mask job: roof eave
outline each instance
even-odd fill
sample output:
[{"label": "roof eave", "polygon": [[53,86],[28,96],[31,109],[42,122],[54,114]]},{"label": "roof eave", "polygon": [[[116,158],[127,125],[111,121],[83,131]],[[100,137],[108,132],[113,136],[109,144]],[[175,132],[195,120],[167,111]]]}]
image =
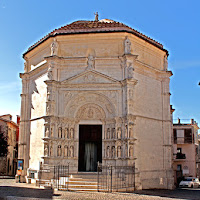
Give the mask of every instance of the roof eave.
[{"label": "roof eave", "polygon": [[130,33],[144,40],[158,48],[165,52],[166,52],[167,56],[169,56],[169,54],[168,50],[165,49],[155,43],[154,43],[147,39],[142,37],[143,36],[138,35],[135,33],[131,31],[125,30],[117,30],[107,31],[103,30],[105,31],[93,31],[83,32],[79,31],[81,32],[67,33],[58,33],[50,34],[45,37],[38,42],[37,44],[33,45],[33,47],[29,48],[25,53],[24,52],[22,57],[24,58],[27,53],[28,53],[44,42],[49,39],[49,38],[54,37],[58,35],[68,35],[81,34],[98,33],[108,33],[121,32],[125,32]]}]

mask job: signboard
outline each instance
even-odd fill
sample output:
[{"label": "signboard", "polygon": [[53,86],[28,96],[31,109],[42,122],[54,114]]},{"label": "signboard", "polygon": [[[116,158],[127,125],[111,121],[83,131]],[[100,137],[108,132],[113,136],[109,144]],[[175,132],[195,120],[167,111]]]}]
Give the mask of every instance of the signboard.
[{"label": "signboard", "polygon": [[18,159],[17,169],[19,170],[23,170],[23,168],[24,160],[22,159]]}]

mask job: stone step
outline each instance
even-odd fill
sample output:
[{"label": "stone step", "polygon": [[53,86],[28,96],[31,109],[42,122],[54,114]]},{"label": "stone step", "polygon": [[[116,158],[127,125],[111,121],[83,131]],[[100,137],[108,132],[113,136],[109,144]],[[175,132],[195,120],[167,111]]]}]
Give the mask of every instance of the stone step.
[{"label": "stone step", "polygon": [[71,181],[67,182],[69,185],[97,185],[97,182],[91,182],[82,180],[84,181],[73,181],[69,180]]}]

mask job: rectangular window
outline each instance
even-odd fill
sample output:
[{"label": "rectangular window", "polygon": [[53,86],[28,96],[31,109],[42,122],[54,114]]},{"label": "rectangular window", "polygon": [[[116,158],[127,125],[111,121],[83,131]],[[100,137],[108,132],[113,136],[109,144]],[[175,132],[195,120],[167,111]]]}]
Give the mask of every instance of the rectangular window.
[{"label": "rectangular window", "polygon": [[177,137],[180,138],[184,138],[184,130],[177,130]]},{"label": "rectangular window", "polygon": [[182,171],[182,166],[181,165],[177,165],[177,171]]}]

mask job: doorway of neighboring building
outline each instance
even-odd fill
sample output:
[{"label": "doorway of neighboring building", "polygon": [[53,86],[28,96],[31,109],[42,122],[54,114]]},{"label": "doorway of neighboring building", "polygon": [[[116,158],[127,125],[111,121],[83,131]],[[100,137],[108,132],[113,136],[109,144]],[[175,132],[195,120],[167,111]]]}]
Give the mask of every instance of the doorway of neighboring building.
[{"label": "doorway of neighboring building", "polygon": [[89,172],[96,172],[97,170],[97,162],[102,162],[102,125],[79,125],[79,152],[78,167],[78,171]]}]

